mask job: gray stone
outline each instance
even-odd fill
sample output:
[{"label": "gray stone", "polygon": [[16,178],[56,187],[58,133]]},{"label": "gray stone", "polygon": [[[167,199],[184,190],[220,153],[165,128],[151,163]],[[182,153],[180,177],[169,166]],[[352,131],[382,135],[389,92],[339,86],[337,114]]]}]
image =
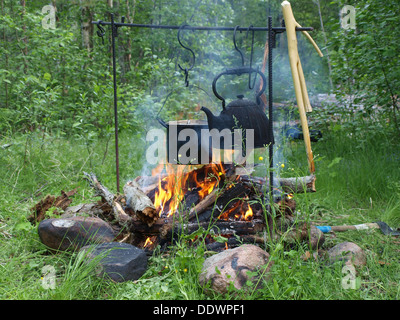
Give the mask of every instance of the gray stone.
[{"label": "gray stone", "polygon": [[144,274],[147,269],[148,257],[144,250],[138,248],[132,245],[124,243],[113,242],[111,243],[102,243],[104,244],[85,246],[80,250],[79,254],[84,254],[87,263],[97,259],[98,265],[96,269],[97,275],[101,277],[105,275],[116,282],[121,282],[138,279]]},{"label": "gray stone", "polygon": [[210,282],[211,289],[220,293],[226,293],[231,281],[236,289],[241,289],[248,280],[255,281],[259,280],[254,278],[250,279],[247,273],[259,270],[260,268],[269,264],[264,275],[266,275],[272,265],[269,262],[269,254],[259,247],[254,245],[247,244],[233,249],[229,249],[208,258],[204,261],[202,270],[199,276],[199,281],[202,286],[204,286]]},{"label": "gray stone", "polygon": [[361,266],[366,265],[366,255],[364,251],[356,244],[352,242],[344,242],[338,244],[330,249],[327,253],[329,261],[332,263],[336,261],[343,261],[346,263],[351,263],[355,266]]},{"label": "gray stone", "polygon": [[71,217],[69,218],[62,218],[46,219],[41,221],[38,227],[38,232],[41,242],[51,249],[64,251],[67,250],[78,250],[85,245],[97,243],[112,242],[116,236],[111,226],[106,222],[99,218],[93,217]]}]

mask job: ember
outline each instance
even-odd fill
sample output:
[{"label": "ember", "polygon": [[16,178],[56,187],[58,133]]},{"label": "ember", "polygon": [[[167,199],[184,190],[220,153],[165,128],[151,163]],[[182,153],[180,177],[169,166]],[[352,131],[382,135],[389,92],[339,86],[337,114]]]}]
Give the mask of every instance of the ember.
[{"label": "ember", "polygon": [[248,203],[243,200],[238,200],[240,201],[235,202],[233,206],[223,212],[219,218],[219,219],[228,221],[250,221],[253,217],[253,211],[251,207]]},{"label": "ember", "polygon": [[153,241],[151,241],[151,237],[147,237],[147,238],[143,246],[143,248],[145,248],[150,245],[153,245]]}]

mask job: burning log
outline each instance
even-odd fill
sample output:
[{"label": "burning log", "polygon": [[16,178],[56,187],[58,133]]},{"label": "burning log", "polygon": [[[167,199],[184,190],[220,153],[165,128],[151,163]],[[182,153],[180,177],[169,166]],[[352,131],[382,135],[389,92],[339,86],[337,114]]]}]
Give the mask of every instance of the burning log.
[{"label": "burning log", "polygon": [[188,220],[191,220],[202,213],[215,203],[216,200],[218,196],[221,192],[221,190],[217,189],[215,189],[201,201],[195,206],[191,209],[188,215]]},{"label": "burning log", "polygon": [[[190,220],[204,212],[204,211],[215,203],[217,198],[221,195],[221,190],[217,188],[216,188],[208,195],[194,207],[191,209],[188,215],[188,219]],[[232,173],[230,173],[226,180],[227,184],[228,187],[233,185],[231,183],[237,179],[237,176]],[[225,190],[227,190],[226,187]]]},{"label": "burning log", "polygon": [[[225,173],[225,169],[222,165],[214,164],[210,164],[194,170],[187,171],[185,167],[181,166],[176,167],[176,173],[173,167],[167,167],[169,174],[164,177],[160,176],[158,183],[153,184],[146,188],[146,194],[153,202],[161,217],[171,217],[179,211],[187,212],[186,208],[196,204],[207,196],[224,181]],[[188,200],[190,202],[188,207],[184,202]]]},{"label": "burning log", "polygon": [[201,229],[209,231],[213,231],[215,233],[225,235],[231,235],[235,234],[240,235],[253,235],[264,230],[265,225],[263,221],[254,219],[250,221],[222,221],[218,220],[213,223],[209,222],[191,223],[181,223],[167,224],[163,225],[160,230],[160,234],[162,238],[166,239],[171,238],[175,235],[183,233],[189,235]]},{"label": "burning log", "polygon": [[150,199],[140,188],[137,182],[133,181],[129,181],[123,188],[126,199],[127,211],[132,210],[136,214],[137,218],[150,226],[154,224],[158,220],[158,215],[155,207],[153,203]]}]

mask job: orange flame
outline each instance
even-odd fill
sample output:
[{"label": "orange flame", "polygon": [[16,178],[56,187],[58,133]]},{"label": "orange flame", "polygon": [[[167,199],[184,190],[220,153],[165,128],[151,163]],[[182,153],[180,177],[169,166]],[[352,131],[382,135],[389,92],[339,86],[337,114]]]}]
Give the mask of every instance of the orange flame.
[{"label": "orange flame", "polygon": [[148,245],[152,245],[153,244],[153,240],[152,242],[150,237],[149,236],[146,240],[144,246],[143,244],[143,248],[147,247]]},{"label": "orange flame", "polygon": [[[225,211],[220,215],[220,219],[223,220],[229,220],[233,218],[235,219],[236,220],[240,220],[249,221],[252,219],[253,215],[253,211],[250,205],[246,204],[247,205],[247,209],[248,210],[244,211],[245,202],[241,201],[237,201],[232,207]],[[233,217],[231,215],[234,213]]]},{"label": "orange flame", "polygon": [[[167,164],[166,166],[167,176],[159,180],[157,189],[155,195],[154,204],[160,216],[164,213],[168,217],[174,214],[177,210],[186,192],[190,189],[189,185],[194,185],[190,188],[197,188],[200,200],[212,192],[220,179],[225,173],[222,165],[218,164],[212,164],[206,168],[205,177],[199,181],[198,172],[191,166],[174,166]],[[158,167],[154,172],[162,172]]]},{"label": "orange flame", "polygon": [[[240,207],[242,203],[240,202],[242,201],[237,201],[232,207],[222,213],[219,218],[222,220],[229,220],[230,215]],[[238,218],[241,216],[236,214],[235,213],[235,218],[239,219]]]},{"label": "orange flame", "polygon": [[244,217],[245,220],[250,220],[251,217],[253,217],[253,213],[252,209],[250,205],[248,205],[248,210],[245,212]]}]

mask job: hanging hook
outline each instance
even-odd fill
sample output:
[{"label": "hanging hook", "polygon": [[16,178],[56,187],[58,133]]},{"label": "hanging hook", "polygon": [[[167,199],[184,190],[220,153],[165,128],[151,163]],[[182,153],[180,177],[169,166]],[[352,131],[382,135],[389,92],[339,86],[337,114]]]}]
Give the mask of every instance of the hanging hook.
[{"label": "hanging hook", "polygon": [[235,25],[233,36],[233,40],[234,46],[236,51],[238,51],[241,57],[242,62],[242,66],[244,66],[244,58],[243,54],[239,48],[237,47],[236,40],[236,34],[237,30],[239,27],[239,25],[237,25],[236,27]]},{"label": "hanging hook", "polygon": [[193,61],[189,68],[183,68],[179,63],[178,65],[180,69],[186,73],[194,67],[195,61],[195,54],[192,49],[191,49],[183,44],[181,40],[181,36],[180,34],[182,30],[183,29],[188,26],[190,26],[187,24],[182,24],[179,28],[177,36],[179,44],[185,49],[191,52]]},{"label": "hanging hook", "polygon": [[181,30],[190,25],[183,23],[179,28],[177,36],[179,44],[185,49],[191,52],[193,61],[189,68],[183,68],[178,62],[178,67],[183,71],[185,72],[185,86],[188,87],[189,85],[188,77],[189,71],[190,70],[194,67],[195,61],[195,54],[192,49],[189,48],[182,43],[181,38]]},{"label": "hanging hook", "polygon": [[[254,35],[255,33],[253,29],[252,32],[252,39],[251,46],[250,63],[250,69],[252,66],[253,53],[254,43]],[[253,25],[250,25],[247,30],[246,34],[246,38],[248,38],[248,35],[251,28],[253,28]]]},{"label": "hanging hook", "polygon": [[102,44],[104,45],[104,41],[105,29],[101,26],[102,22],[103,21],[99,20],[97,26],[99,30],[98,29],[97,34],[102,40]]},{"label": "hanging hook", "polygon": [[184,71],[185,73],[185,78],[184,83],[185,81],[185,86],[188,87],[189,85],[188,77],[189,73],[187,68],[186,67]]},{"label": "hanging hook", "polygon": [[[255,33],[253,29],[252,31],[252,39],[251,46],[250,59],[250,63],[249,67],[252,68],[253,53],[254,45],[254,37]],[[251,73],[249,73],[249,77],[248,86],[251,91],[254,88],[257,76],[257,73],[255,76],[253,82],[253,84],[251,84]],[[250,25],[247,30],[246,34],[246,38],[248,38],[248,35],[250,30],[253,26],[254,25]],[[257,69],[258,71],[258,68]]]}]

